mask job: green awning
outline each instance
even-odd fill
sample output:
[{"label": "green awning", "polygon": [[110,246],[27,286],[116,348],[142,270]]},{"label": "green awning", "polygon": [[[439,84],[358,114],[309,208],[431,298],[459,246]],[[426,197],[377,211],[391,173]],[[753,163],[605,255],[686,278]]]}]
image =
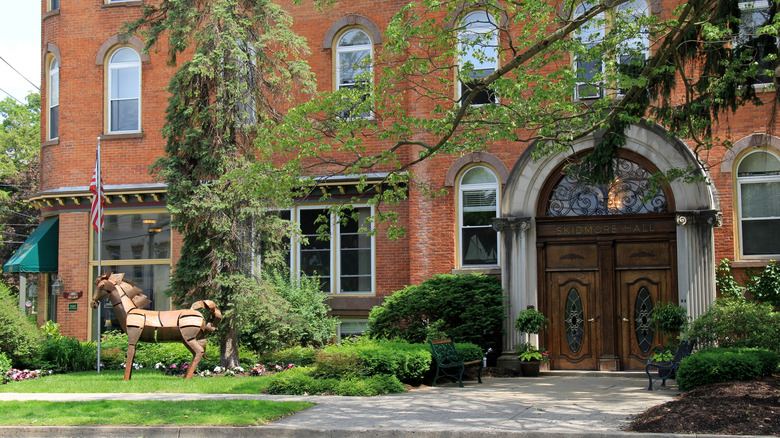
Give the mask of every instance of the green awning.
[{"label": "green awning", "polygon": [[3,273],[20,272],[57,272],[58,268],[58,241],[59,235],[58,216],[45,218],[37,227],[24,243],[3,267]]}]

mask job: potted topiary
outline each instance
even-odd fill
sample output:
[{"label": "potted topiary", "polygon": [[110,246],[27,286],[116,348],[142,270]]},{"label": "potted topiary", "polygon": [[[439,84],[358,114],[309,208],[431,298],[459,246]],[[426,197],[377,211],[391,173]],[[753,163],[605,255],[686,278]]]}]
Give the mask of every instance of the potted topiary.
[{"label": "potted topiary", "polygon": [[[521,372],[525,376],[533,377],[538,376],[541,363],[545,363],[549,360],[549,356],[547,352],[544,348],[538,348],[527,341],[525,343],[519,344],[515,347],[520,363]],[[521,311],[515,321],[515,327],[518,331],[528,334],[537,334],[546,328],[549,321],[542,313],[534,309],[532,305],[525,310]]]}]

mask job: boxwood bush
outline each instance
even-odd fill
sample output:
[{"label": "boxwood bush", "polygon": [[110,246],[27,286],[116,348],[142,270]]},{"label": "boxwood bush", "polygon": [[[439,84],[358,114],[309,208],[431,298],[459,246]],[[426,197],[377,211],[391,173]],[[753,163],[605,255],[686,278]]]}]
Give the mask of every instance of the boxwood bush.
[{"label": "boxwood bush", "polygon": [[[402,382],[416,382],[422,380],[423,376],[430,368],[432,359],[430,349],[426,344],[413,344],[400,340],[391,340],[371,339],[364,337],[353,341],[344,341],[340,344],[328,346],[318,355],[315,363],[318,370],[322,368],[322,361],[337,353],[343,356],[353,356],[358,359],[363,375],[393,375]],[[348,360],[343,360],[343,366],[352,368],[345,369],[342,375],[349,375],[354,368]]]},{"label": "boxwood bush", "polygon": [[677,382],[680,388],[686,391],[705,384],[739,380],[750,380],[769,375],[776,371],[780,362],[780,356],[772,351],[764,349],[742,348],[710,348],[692,354],[681,363],[677,375]]},{"label": "boxwood bush", "polygon": [[443,274],[431,278],[416,286],[408,286],[386,298],[383,304],[374,308],[369,315],[369,330],[372,337],[399,338],[412,343],[425,343],[430,326],[434,326],[455,342],[467,342],[477,344],[483,351],[491,347],[498,351],[505,314],[503,302],[503,292],[499,278],[476,274],[472,275],[459,275]]},{"label": "boxwood bush", "polygon": [[393,375],[378,375],[362,377],[351,377],[342,379],[334,378],[327,378],[323,379],[314,377],[315,371],[314,367],[297,367],[286,371],[275,374],[269,377],[269,385],[265,391],[270,394],[291,394],[295,395],[310,394],[328,394],[348,396],[372,396],[393,393],[405,392],[407,388]]},{"label": "boxwood bush", "polygon": [[278,351],[268,352],[261,355],[259,362],[266,364],[286,366],[291,363],[297,366],[308,366],[313,365],[319,350],[312,347],[294,346]]}]

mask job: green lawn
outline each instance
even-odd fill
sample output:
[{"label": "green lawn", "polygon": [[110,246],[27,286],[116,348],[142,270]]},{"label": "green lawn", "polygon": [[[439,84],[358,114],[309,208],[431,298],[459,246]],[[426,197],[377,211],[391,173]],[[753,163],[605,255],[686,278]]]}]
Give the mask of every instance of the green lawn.
[{"label": "green lawn", "polygon": [[[106,400],[77,402],[17,401],[0,402],[0,425],[59,425],[64,426],[87,425],[231,425],[236,426],[261,425],[315,405],[307,402],[279,402],[260,400],[145,401],[126,401]],[[46,376],[39,379],[8,383],[0,386],[0,392],[42,393],[183,393],[260,394],[269,382],[266,377],[194,377],[187,382],[183,377],[169,376],[154,370],[135,370],[130,381],[123,381],[124,373],[121,369],[101,372],[83,372]]]},{"label": "green lawn", "polygon": [[123,381],[124,370],[112,370],[99,373],[93,372],[81,372],[46,376],[39,379],[17,382],[10,382],[0,386],[0,392],[48,393],[194,393],[259,394],[268,386],[268,379],[262,376],[252,377],[194,377],[188,381],[180,376],[168,376],[158,371],[141,369],[134,371],[130,381]]},{"label": "green lawn", "polygon": [[12,401],[0,402],[0,425],[61,426],[98,425],[175,425],[179,426],[194,425],[216,425],[237,426],[262,425],[274,420],[298,412],[315,404],[306,402],[275,402],[259,400],[209,400],[187,401],[128,401],[104,400],[100,401],[66,402],[31,401]]}]

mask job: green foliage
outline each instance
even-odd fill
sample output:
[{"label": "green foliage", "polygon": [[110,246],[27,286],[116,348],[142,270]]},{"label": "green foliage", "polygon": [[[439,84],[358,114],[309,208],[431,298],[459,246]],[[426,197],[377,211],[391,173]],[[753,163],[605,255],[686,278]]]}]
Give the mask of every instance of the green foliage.
[{"label": "green foliage", "polygon": [[751,283],[749,291],[756,300],[768,303],[776,308],[780,308],[780,268],[775,261],[771,261]]},{"label": "green foliage", "polygon": [[408,286],[386,298],[383,304],[374,308],[369,315],[369,332],[374,337],[399,338],[414,343],[422,343],[426,340],[428,327],[432,323],[436,323],[439,330],[445,331],[454,342],[468,342],[476,344],[485,349],[492,347],[496,350],[500,337],[504,318],[503,293],[499,279],[483,275],[456,275],[444,274],[428,279],[418,286]]},{"label": "green foliage", "polygon": [[660,304],[654,307],[650,319],[650,323],[660,332],[671,336],[675,336],[682,332],[686,327],[688,323],[687,311],[685,307],[670,302],[668,303]]},{"label": "green foliage", "polygon": [[5,353],[1,352],[0,353],[0,376],[2,375],[7,371],[12,368],[12,366],[11,359],[7,357]]},{"label": "green foliage", "polygon": [[520,312],[515,321],[515,328],[520,332],[531,334],[537,334],[546,329],[549,320],[540,311],[530,308]]},{"label": "green foliage", "polygon": [[743,300],[745,299],[744,293],[745,287],[739,285],[734,276],[731,270],[731,263],[729,259],[724,258],[719,263],[716,272],[716,291],[722,296],[728,298]]},{"label": "green foliage", "polygon": [[776,353],[763,349],[711,348],[694,353],[682,362],[678,370],[676,379],[680,388],[686,391],[705,384],[737,380],[750,380],[769,375],[776,371],[780,358]]},{"label": "green foliage", "polygon": [[320,379],[313,377],[314,369],[306,367],[298,367],[283,372],[277,373],[269,377],[270,381],[266,392],[270,394],[287,394],[298,395],[307,394],[311,395],[320,394],[329,394],[347,396],[372,396],[393,393],[401,393],[406,391],[405,387],[395,376],[387,375],[377,375],[365,377],[351,377],[343,379],[332,378]]},{"label": "green foliage", "polygon": [[293,346],[279,351],[266,352],[260,356],[259,361],[266,364],[280,365],[285,366],[292,363],[299,367],[314,365],[318,350],[312,347]]},{"label": "green foliage", "polygon": [[545,348],[538,348],[530,343],[531,342],[527,342],[515,346],[519,361],[532,361],[549,362],[549,354]]},{"label": "green foliage", "polygon": [[[155,368],[155,365],[159,363],[165,366],[187,364],[191,362],[192,358],[192,354],[181,342],[163,343],[149,343],[139,342],[136,347],[136,353],[133,361],[142,365],[147,368]],[[198,370],[211,369],[218,364],[217,360],[219,357],[219,347],[211,343],[206,343],[206,351],[198,366]],[[123,350],[126,354],[127,346],[126,335],[125,337]],[[242,365],[254,364],[251,358]]]},{"label": "green foliage", "polygon": [[354,351],[347,351],[343,349],[320,351],[316,358],[315,366],[314,377],[325,379],[331,378],[342,379],[366,375],[366,372],[363,366],[363,362]]},{"label": "green foliage", "polygon": [[780,352],[780,312],[775,312],[770,304],[724,298],[716,300],[709,308],[693,322],[688,337],[692,339],[697,338],[700,345],[726,347],[765,348],[773,351]]},{"label": "green foliage", "polygon": [[12,299],[9,288],[3,284],[0,284],[0,351],[12,360],[13,365],[18,368],[34,368],[34,360],[38,353],[41,342],[41,334],[37,327],[18,308],[18,301]]},{"label": "green foliage", "polygon": [[[380,375],[395,375],[400,381],[411,382],[420,381],[430,368],[432,359],[429,347],[424,344],[413,344],[398,340],[392,340],[370,339],[364,337],[354,341],[344,341],[340,344],[328,346],[323,350],[323,354],[341,354],[355,357],[359,359],[359,366],[355,365],[358,369],[344,369],[341,374],[348,375],[352,373],[369,376]],[[317,357],[317,367],[319,367],[319,360],[322,354]],[[479,352],[479,348],[472,345],[464,348],[475,347]],[[344,364],[349,366],[348,361]]]},{"label": "green foliage", "polygon": [[45,338],[56,337],[61,336],[59,329],[60,325],[48,319],[40,328],[41,333]]},{"label": "green foliage", "polygon": [[284,349],[295,345],[310,346],[319,346],[324,344],[335,336],[338,319],[327,315],[330,308],[327,304],[328,297],[321,292],[318,281],[312,278],[302,278],[297,281],[291,279],[288,271],[268,269],[263,271],[261,284],[236,295],[237,326],[241,344],[261,353]]},{"label": "green foliage", "polygon": [[48,338],[44,340],[41,350],[40,363],[41,368],[58,372],[67,372],[95,370],[97,366],[97,350],[95,342],[81,342],[75,338],[64,336]]}]

